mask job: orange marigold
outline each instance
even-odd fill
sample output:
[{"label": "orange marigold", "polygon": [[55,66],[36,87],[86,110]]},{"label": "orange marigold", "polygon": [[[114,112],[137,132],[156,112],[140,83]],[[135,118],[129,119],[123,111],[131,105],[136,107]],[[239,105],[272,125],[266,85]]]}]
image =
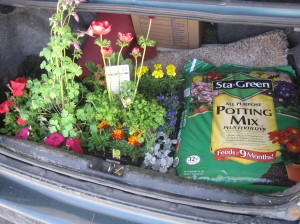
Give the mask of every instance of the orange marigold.
[{"label": "orange marigold", "polygon": [[122,140],[122,139],[124,136],[124,131],[121,129],[116,129],[111,132],[112,138],[116,139],[117,140]]},{"label": "orange marigold", "polygon": [[128,139],[128,144],[131,145],[137,146],[141,144],[138,142],[138,135],[135,134],[135,135],[130,136]]},{"label": "orange marigold", "polygon": [[103,120],[97,127],[98,130],[106,128],[110,128],[111,127],[106,120]]}]

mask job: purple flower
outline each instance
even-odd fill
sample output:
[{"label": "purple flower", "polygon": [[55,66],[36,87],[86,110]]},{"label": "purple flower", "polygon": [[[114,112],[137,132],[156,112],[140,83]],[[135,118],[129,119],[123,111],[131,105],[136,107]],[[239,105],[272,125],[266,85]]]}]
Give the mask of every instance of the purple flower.
[{"label": "purple flower", "polygon": [[175,116],[177,114],[176,111],[172,111],[168,113],[167,116],[170,117]]},{"label": "purple flower", "polygon": [[175,125],[176,123],[176,119],[174,119],[170,121],[170,125]]},{"label": "purple flower", "polygon": [[165,96],[161,94],[162,95],[158,96],[158,100],[162,101],[163,99],[164,101],[166,97]]}]

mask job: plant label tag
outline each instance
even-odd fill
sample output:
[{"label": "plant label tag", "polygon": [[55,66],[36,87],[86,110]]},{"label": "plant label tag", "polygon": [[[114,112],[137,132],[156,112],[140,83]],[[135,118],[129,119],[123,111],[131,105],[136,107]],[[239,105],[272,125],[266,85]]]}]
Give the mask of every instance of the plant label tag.
[{"label": "plant label tag", "polygon": [[117,149],[113,149],[112,152],[112,157],[115,159],[120,160],[121,158],[121,154],[120,150]]},{"label": "plant label tag", "polygon": [[123,81],[130,81],[130,78],[129,65],[121,65],[117,66],[110,66],[106,67],[107,80],[107,86],[109,91],[113,91],[115,94],[119,93],[121,85]]}]

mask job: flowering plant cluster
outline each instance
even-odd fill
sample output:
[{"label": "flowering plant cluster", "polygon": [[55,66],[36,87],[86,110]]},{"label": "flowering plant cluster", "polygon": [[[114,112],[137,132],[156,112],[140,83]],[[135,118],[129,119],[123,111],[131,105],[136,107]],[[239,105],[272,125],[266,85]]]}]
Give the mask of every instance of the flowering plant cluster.
[{"label": "flowering plant cluster", "polygon": [[[40,79],[28,80],[22,77],[11,81],[8,85],[10,91],[7,95],[7,100],[0,104],[0,113],[5,115],[5,126],[0,132],[20,138],[41,142],[54,147],[64,147],[79,153],[85,153],[96,154],[110,149],[119,150],[122,156],[128,156],[133,160],[143,157],[150,149],[156,137],[156,132],[165,122],[169,122],[169,129],[173,128],[178,106],[178,98],[174,91],[174,86],[180,82],[176,78],[176,67],[170,64],[167,68],[167,76],[161,75],[162,68],[157,65],[150,80],[174,80],[172,89],[160,84],[155,87],[152,92],[148,92],[147,76],[144,72],[144,60],[147,47],[154,46],[155,42],[149,38],[151,23],[153,18],[149,18],[149,27],[147,35],[138,37],[139,47],[134,47],[131,53],[133,60],[123,59],[122,50],[130,45],[134,37],[131,33],[118,33],[118,39],[116,43],[121,49],[117,52],[113,52],[110,40],[104,38],[112,29],[112,25],[107,21],[93,21],[87,31],[73,32],[69,24],[71,17],[77,21],[80,19],[74,10],[76,6],[85,1],[81,0],[59,0],[57,4],[57,10],[50,20],[51,30],[50,43],[39,53],[44,59],[40,67],[46,71]],[[75,63],[81,57],[80,40],[85,34],[95,38],[95,44],[99,46],[103,64],[99,65],[89,61],[86,65],[91,71],[92,75],[79,81],[83,69]],[[130,78],[124,80],[120,70],[121,65],[129,66]],[[118,67],[115,73],[109,72],[113,65]],[[142,58],[140,63],[138,66],[138,58]],[[171,96],[175,101],[170,101]],[[71,55],[66,53],[72,51]],[[165,98],[160,94],[165,94]]]},{"label": "flowering plant cluster", "polygon": [[146,168],[151,167],[151,169],[164,173],[168,172],[168,170],[173,164],[174,160],[172,154],[175,150],[175,145],[177,144],[177,140],[172,139],[166,134],[162,132],[158,132],[157,137],[155,143],[151,149],[146,155],[143,164]]},{"label": "flowering plant cluster", "polygon": [[300,129],[298,128],[291,127],[280,131],[277,130],[269,133],[269,138],[272,142],[274,144],[280,144],[281,148],[280,151],[282,160],[288,165],[295,164],[299,164],[300,166]]},{"label": "flowering plant cluster", "polygon": [[188,115],[190,116],[210,110],[212,110],[212,106],[213,98],[220,94],[221,92],[217,90],[213,90],[211,81],[215,81],[218,80],[222,78],[222,75],[218,73],[214,72],[209,72],[211,73],[203,74],[205,75],[200,74],[193,77],[192,81],[191,92],[191,103],[190,107],[192,112]]}]

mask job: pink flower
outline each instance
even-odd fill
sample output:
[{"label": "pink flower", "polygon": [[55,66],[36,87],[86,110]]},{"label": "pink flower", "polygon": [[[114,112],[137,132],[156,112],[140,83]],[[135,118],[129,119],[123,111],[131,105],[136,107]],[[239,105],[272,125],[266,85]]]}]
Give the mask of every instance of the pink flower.
[{"label": "pink flower", "polygon": [[76,50],[81,51],[80,45],[76,42],[72,42],[73,45]]},{"label": "pink flower", "polygon": [[83,151],[83,150],[81,146],[81,139],[77,138],[72,139],[68,138],[66,141],[66,146],[70,147],[74,152],[81,153],[82,155]]},{"label": "pink flower", "polygon": [[81,3],[86,3],[88,1],[84,0],[75,0],[75,4],[77,5]]},{"label": "pink flower", "polygon": [[109,57],[113,52],[113,51],[112,47],[104,47],[103,50],[103,52],[102,52],[105,57]]},{"label": "pink flower", "polygon": [[1,104],[0,105],[0,114],[4,114],[5,112],[5,114],[9,112],[10,110],[9,111],[9,106],[14,106],[15,108],[15,106],[14,102],[8,100],[6,101]]},{"label": "pink flower", "polygon": [[104,35],[108,34],[111,30],[112,25],[107,21],[96,21],[94,20],[90,26],[91,31],[92,29],[93,34],[102,35]]},{"label": "pink flower", "polygon": [[133,39],[133,35],[130,33],[124,33],[118,32],[118,37],[120,40],[121,41],[126,43],[130,43]]},{"label": "pink flower", "polygon": [[18,78],[14,81],[10,81],[13,91],[13,96],[23,96],[23,91],[26,87],[27,81],[27,79],[20,77],[22,78]]},{"label": "pink flower", "polygon": [[80,37],[84,37],[82,36],[87,35],[93,37],[93,32],[91,28],[90,26],[87,31],[80,31],[79,29]]},{"label": "pink flower", "polygon": [[132,49],[132,53],[133,55],[137,55],[140,51],[141,50],[137,47],[135,47]]},{"label": "pink flower", "polygon": [[49,137],[45,138],[44,140],[47,145],[57,147],[62,144],[62,141],[63,143],[65,139],[64,136],[58,133],[51,133]]},{"label": "pink flower", "polygon": [[17,134],[16,133],[16,137],[22,139],[28,139],[30,130],[31,128],[32,127],[28,126],[24,128]]},{"label": "pink flower", "polygon": [[72,15],[77,22],[79,22],[79,17],[77,13],[75,12],[73,12]]},{"label": "pink flower", "polygon": [[26,120],[22,119],[23,118],[18,118],[17,122],[19,125],[23,125],[26,124]]}]

